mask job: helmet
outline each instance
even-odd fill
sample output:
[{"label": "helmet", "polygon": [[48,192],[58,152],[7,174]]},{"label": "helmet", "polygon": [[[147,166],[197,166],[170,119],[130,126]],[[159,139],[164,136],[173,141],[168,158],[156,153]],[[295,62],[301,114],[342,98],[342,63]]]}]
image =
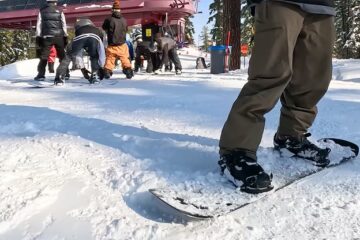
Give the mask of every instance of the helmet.
[{"label": "helmet", "polygon": [[84,26],[91,25],[89,26],[94,26],[94,24],[90,19],[86,18],[81,18],[83,19],[77,19],[77,20],[74,27],[75,29],[76,30]]}]

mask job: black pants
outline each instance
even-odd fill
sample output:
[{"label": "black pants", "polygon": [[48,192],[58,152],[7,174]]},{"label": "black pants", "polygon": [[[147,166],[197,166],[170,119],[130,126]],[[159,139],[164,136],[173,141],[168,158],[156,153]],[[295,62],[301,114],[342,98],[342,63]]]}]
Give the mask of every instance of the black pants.
[{"label": "black pants", "polygon": [[180,60],[176,49],[175,48],[170,50],[169,50],[168,54],[171,61],[175,66],[175,70],[180,70],[181,72],[182,68],[181,62]]},{"label": "black pants", "polygon": [[93,73],[97,72],[100,68],[99,61],[99,57],[97,49],[98,47],[98,41],[94,38],[90,37],[86,37],[72,42],[68,52],[65,58],[61,62],[57,70],[57,77],[64,76],[65,76],[67,70],[72,60],[73,59],[78,56],[78,57],[82,57],[83,53],[82,53],[84,49],[88,54],[90,58],[91,65],[91,69]]},{"label": "black pants", "polygon": [[148,46],[145,44],[139,44],[136,49],[135,66],[135,71],[137,72],[141,66],[142,65],[141,60],[141,56],[143,56],[144,60],[147,60],[147,67],[146,72],[151,73],[159,68],[160,64],[160,58],[158,53],[154,52],[154,53],[150,51],[149,46]]},{"label": "black pants", "polygon": [[47,38],[43,38],[40,43],[40,47],[39,56],[40,60],[38,66],[38,76],[45,76],[46,69],[48,56],[49,56],[51,47],[54,45],[56,49],[57,53],[57,55],[60,61],[65,57],[65,45],[64,38],[62,37],[51,37]]},{"label": "black pants", "polygon": [[181,62],[178,56],[177,51],[175,48],[168,50],[167,51],[167,48],[163,50],[162,54],[162,58],[160,68],[159,66],[160,70],[165,64],[165,69],[172,69],[171,63],[173,63],[175,66],[175,70],[182,70],[182,67]]},{"label": "black pants", "polygon": [[49,73],[54,73],[55,72],[54,69],[54,62],[48,62],[48,69]]},{"label": "black pants", "polygon": [[161,57],[159,53],[157,52],[152,52],[151,55],[151,59],[153,70],[154,71],[155,71],[161,68],[162,66]]}]

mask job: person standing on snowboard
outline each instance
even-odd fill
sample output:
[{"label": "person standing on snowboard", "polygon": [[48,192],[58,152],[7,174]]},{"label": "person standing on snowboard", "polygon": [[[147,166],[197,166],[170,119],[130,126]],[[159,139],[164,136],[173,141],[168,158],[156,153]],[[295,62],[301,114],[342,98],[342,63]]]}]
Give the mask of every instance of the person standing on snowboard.
[{"label": "person standing on snowboard", "polygon": [[115,66],[115,62],[117,58],[121,61],[123,72],[129,80],[133,77],[133,72],[131,63],[129,59],[129,51],[128,46],[126,43],[126,33],[128,29],[126,20],[124,18],[121,13],[119,0],[115,0],[113,6],[112,10],[112,14],[110,17],[106,18],[102,26],[103,30],[107,33],[108,45],[106,52],[106,62],[104,67],[105,73],[105,78],[110,78],[110,77]]},{"label": "person standing on snowboard", "polygon": [[265,120],[264,115],[274,107],[279,99],[282,105],[279,125],[274,138],[274,145],[276,150],[290,153],[294,156],[312,161],[314,165],[323,167],[330,163],[328,157],[330,149],[321,149],[307,139],[310,135],[307,131],[313,123],[317,113],[317,104],[327,91],[332,75],[332,51],[335,37],[334,18],[335,12],[333,0],[250,0],[248,2],[255,12],[255,27],[254,46],[249,67],[249,78],[232,107],[221,133],[220,142],[220,167],[226,176],[243,191],[249,193],[257,193],[269,191],[274,188],[271,184],[272,177],[258,164],[256,154],[264,130]]},{"label": "person standing on snowboard", "polygon": [[65,53],[64,49],[67,44],[68,33],[67,35],[66,21],[64,13],[57,7],[57,0],[47,0],[45,5],[41,8],[37,18],[36,35],[36,43],[40,60],[38,66],[38,73],[34,80],[39,81],[44,81],[47,62],[51,47],[54,46],[56,50],[58,57],[60,61],[65,57]]}]

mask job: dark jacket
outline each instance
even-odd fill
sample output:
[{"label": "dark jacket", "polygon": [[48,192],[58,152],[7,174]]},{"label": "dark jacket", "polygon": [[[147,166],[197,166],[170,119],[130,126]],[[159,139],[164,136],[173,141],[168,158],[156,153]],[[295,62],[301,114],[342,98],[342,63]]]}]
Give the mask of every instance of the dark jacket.
[{"label": "dark jacket", "polygon": [[176,41],[169,37],[159,37],[161,38],[157,38],[156,41],[158,45],[158,51],[171,50],[177,47],[176,42]]},{"label": "dark jacket", "polygon": [[125,43],[126,41],[126,33],[128,29],[126,20],[123,17],[121,13],[117,12],[113,12],[112,16],[106,18],[102,26],[102,27],[107,34],[108,41],[108,45],[115,46],[121,45]]},{"label": "dark jacket", "polygon": [[[319,5],[334,7],[334,0],[287,0],[285,1],[300,3],[310,4]],[[247,0],[248,4],[250,4],[259,3],[263,1],[261,0]]]},{"label": "dark jacket", "polygon": [[76,29],[75,32],[75,36],[79,36],[83,34],[93,33],[94,34],[98,36],[103,40],[104,36],[101,30],[94,26],[90,25],[86,25]]},{"label": "dark jacket", "polygon": [[64,29],[63,31],[62,16],[62,11],[55,7],[55,6],[50,5],[46,5],[40,9],[41,19],[42,20],[41,25],[41,35],[44,36],[50,36],[61,37],[65,36]]}]

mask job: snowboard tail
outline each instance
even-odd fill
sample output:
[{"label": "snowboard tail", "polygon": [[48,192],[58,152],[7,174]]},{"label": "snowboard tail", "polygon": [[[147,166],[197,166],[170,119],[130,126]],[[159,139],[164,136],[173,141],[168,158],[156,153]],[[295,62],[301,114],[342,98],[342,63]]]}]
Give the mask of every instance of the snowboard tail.
[{"label": "snowboard tail", "polygon": [[149,192],[162,202],[179,212],[179,213],[195,219],[204,219],[211,218],[227,214],[246,206],[262,198],[279,191],[300,180],[317,173],[325,169],[335,167],[357,157],[359,153],[359,147],[354,143],[342,139],[332,138],[324,138],[317,141],[319,147],[327,147],[331,149],[329,156],[330,160],[330,164],[323,168],[317,167],[308,162],[298,158],[281,158],[278,153],[275,153],[272,148],[262,148],[258,150],[259,162],[263,167],[274,175],[273,184],[275,188],[268,192],[257,194],[250,194],[242,192],[219,174],[209,173],[209,175],[201,178],[201,180],[197,179],[187,181],[178,186],[173,186],[162,188],[149,189]]}]

